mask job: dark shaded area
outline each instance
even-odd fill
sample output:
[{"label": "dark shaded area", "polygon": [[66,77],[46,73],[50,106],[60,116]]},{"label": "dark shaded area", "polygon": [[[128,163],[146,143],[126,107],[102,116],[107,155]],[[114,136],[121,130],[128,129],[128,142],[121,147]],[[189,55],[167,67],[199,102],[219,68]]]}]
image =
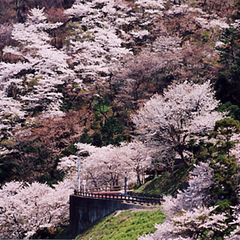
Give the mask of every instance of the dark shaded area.
[{"label": "dark shaded area", "polygon": [[74,0],[12,0],[0,0],[0,24],[6,23],[9,22],[21,22],[19,23],[25,22],[29,10],[33,8],[41,8],[39,9],[45,8],[46,11],[55,9],[56,15],[57,13],[56,9],[63,9],[70,8],[74,2]]},{"label": "dark shaded area", "polygon": [[221,35],[220,40],[224,45],[221,47],[216,48],[219,52],[220,58],[219,63],[221,64],[219,70],[217,78],[215,82],[216,97],[224,104],[218,109],[221,111],[229,111],[229,115],[235,119],[240,120],[240,87],[240,46],[239,44],[240,36],[239,32],[232,28],[224,30],[226,31]]}]

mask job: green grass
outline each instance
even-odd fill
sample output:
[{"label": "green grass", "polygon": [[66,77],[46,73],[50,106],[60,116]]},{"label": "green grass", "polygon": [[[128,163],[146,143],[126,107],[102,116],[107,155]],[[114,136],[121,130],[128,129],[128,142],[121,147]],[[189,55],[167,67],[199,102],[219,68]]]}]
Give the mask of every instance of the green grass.
[{"label": "green grass", "polygon": [[91,239],[102,240],[107,239],[105,240],[111,239],[122,240],[120,239],[127,240],[131,240],[138,239],[138,237],[148,233],[152,233],[156,230],[155,223],[162,223],[165,217],[165,215],[159,210],[156,211],[142,211],[138,212],[124,211],[117,215],[112,214],[105,218],[101,220],[91,228],[87,230],[84,234],[77,236],[76,240],[77,239],[86,240]]},{"label": "green grass", "polygon": [[187,187],[188,176],[189,172],[192,168],[192,167],[187,168],[182,165],[180,165],[175,167],[173,172],[172,174],[167,172],[162,173],[160,177],[154,179],[141,186],[141,187],[134,191],[135,193],[148,194],[146,195],[158,196],[163,195],[176,194],[178,189],[182,189]]}]

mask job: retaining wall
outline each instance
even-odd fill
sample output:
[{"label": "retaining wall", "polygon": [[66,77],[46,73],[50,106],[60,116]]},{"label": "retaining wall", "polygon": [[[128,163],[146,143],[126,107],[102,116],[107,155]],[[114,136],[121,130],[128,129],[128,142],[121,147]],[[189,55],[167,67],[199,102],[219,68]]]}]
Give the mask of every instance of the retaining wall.
[{"label": "retaining wall", "polygon": [[117,210],[123,210],[133,208],[142,208],[142,206],[137,204],[131,204],[123,202],[118,200],[104,199],[97,199],[85,197],[75,196],[77,195],[71,195],[70,198],[70,227],[69,231],[72,236],[74,235],[75,237],[78,233],[79,234],[99,220],[113,212]]}]

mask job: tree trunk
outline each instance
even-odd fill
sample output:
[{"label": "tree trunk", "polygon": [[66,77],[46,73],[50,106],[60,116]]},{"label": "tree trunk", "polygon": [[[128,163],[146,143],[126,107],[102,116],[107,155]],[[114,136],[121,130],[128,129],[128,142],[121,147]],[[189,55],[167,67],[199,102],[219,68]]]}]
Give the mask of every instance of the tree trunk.
[{"label": "tree trunk", "polygon": [[183,151],[179,152],[179,153],[181,157],[181,161],[182,160],[186,168],[190,167],[189,166],[189,165],[185,158],[184,159]]}]

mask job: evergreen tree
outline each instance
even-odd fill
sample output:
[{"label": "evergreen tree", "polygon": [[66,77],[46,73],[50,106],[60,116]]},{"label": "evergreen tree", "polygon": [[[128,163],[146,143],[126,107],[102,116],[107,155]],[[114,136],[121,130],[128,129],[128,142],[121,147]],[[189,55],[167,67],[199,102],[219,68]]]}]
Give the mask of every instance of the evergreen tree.
[{"label": "evergreen tree", "polygon": [[237,197],[238,175],[239,167],[236,160],[235,156],[231,155],[230,151],[234,146],[237,142],[232,140],[233,135],[239,132],[239,122],[230,118],[224,118],[224,119],[217,121],[213,132],[210,134],[209,139],[214,139],[214,143],[210,149],[210,165],[214,170],[214,184],[210,191],[212,198],[212,204],[218,204],[220,212],[226,211],[230,213],[231,211],[230,206],[233,206],[237,204]]},{"label": "evergreen tree", "polygon": [[[240,106],[240,99],[239,95],[240,89],[240,50],[239,39],[240,37],[238,32],[233,28],[227,28],[219,40],[224,44],[216,49],[220,51],[220,54],[219,52],[221,68],[219,70],[219,74],[216,80],[215,86],[217,98],[221,100],[223,104],[228,102],[232,105]],[[238,113],[235,111],[236,107],[233,109],[228,106],[225,107],[230,110],[230,114],[234,115],[235,119],[239,119]]]}]

